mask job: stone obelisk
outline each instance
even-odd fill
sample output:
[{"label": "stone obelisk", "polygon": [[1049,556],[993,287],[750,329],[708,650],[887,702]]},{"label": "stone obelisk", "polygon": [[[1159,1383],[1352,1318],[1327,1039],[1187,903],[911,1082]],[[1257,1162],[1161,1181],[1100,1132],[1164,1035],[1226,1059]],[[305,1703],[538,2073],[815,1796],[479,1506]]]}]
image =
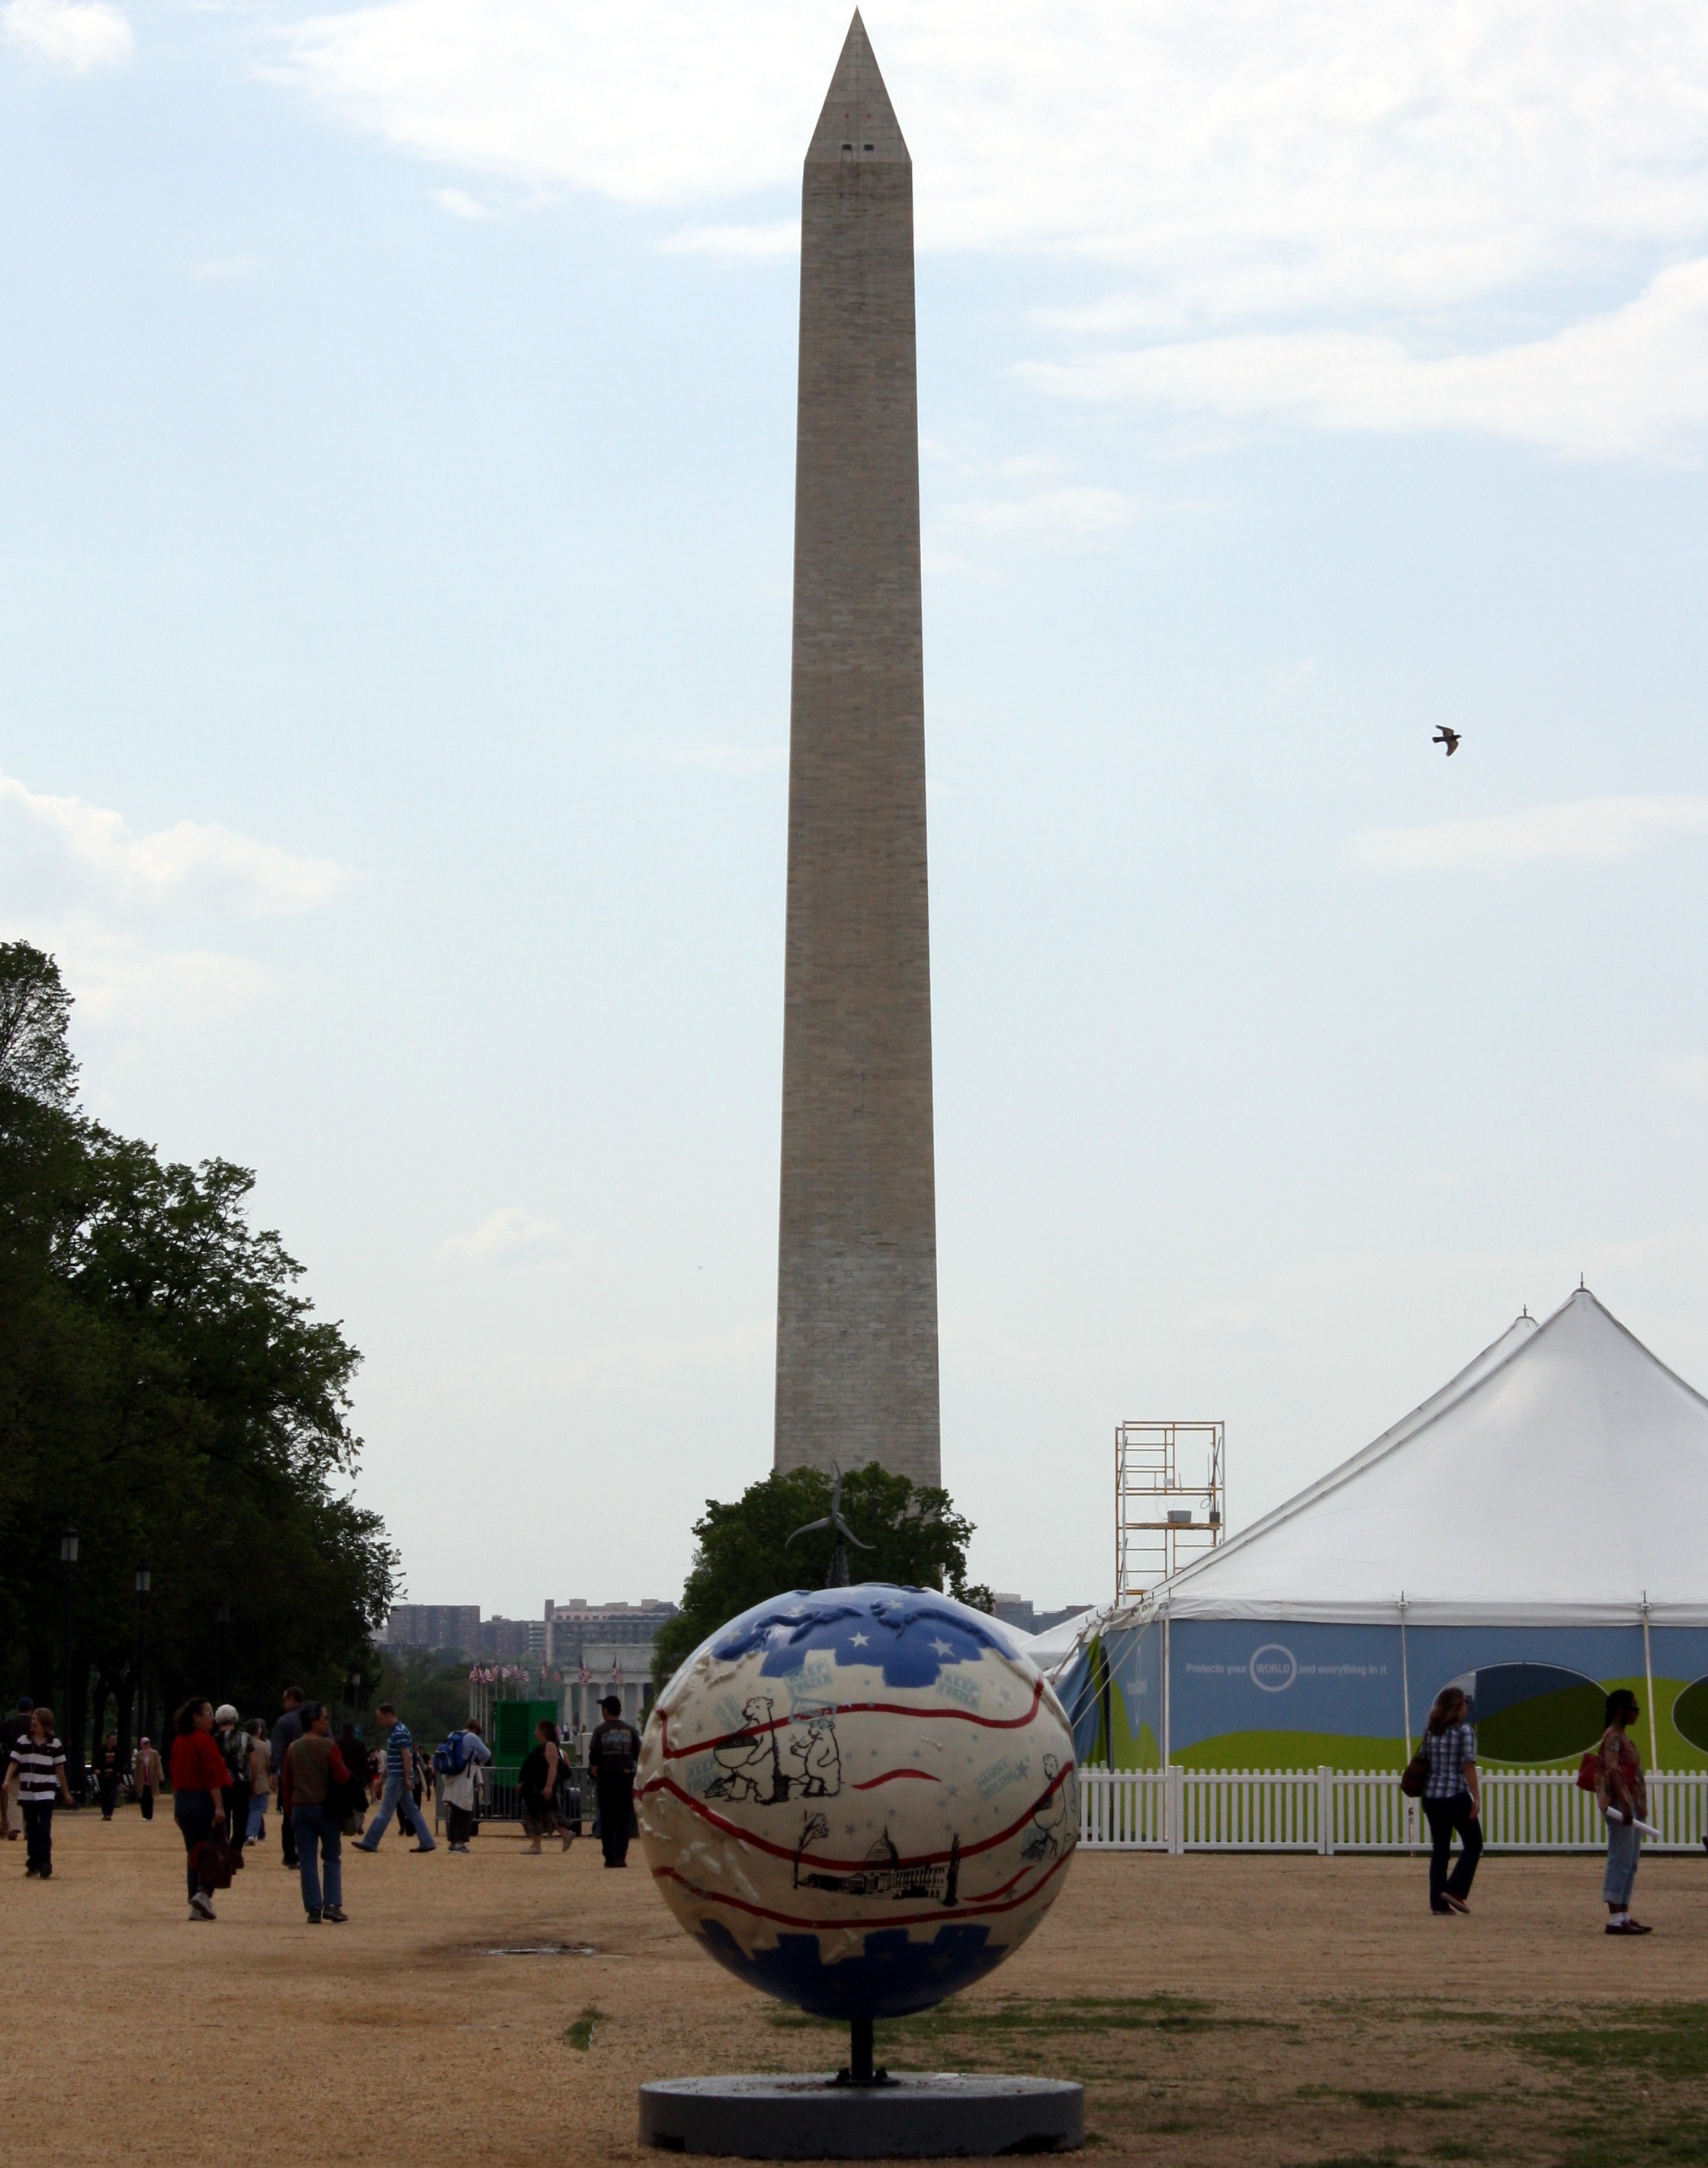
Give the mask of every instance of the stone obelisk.
[{"label": "stone obelisk", "polygon": [[939,1388],[911,162],[859,13],[855,15],[804,166],[775,1465],[857,1468],[874,1460],[922,1484],[940,1482]]}]

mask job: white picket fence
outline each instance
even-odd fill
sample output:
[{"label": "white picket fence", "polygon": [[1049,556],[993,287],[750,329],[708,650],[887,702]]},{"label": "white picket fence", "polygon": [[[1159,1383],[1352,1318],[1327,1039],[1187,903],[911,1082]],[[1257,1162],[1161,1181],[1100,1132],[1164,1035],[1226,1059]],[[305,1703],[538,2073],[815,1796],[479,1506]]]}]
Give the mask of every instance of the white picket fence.
[{"label": "white picket fence", "polygon": [[[1324,1766],[1313,1770],[1210,1771],[1178,1767],[1144,1772],[1078,1771],[1080,1844],[1089,1848],[1180,1853],[1193,1851],[1361,1853],[1427,1851],[1430,1834],[1419,1805],[1401,1793],[1398,1772],[1344,1772]],[[1493,1851],[1601,1852],[1605,1847],[1605,1826],[1592,1794],[1579,1789],[1572,1773],[1487,1772],[1482,1777],[1482,1819],[1486,1847]],[[1645,1850],[1680,1852],[1699,1851],[1708,1831],[1708,1772],[1648,1777],[1649,1819],[1663,1835],[1645,1841]]]}]

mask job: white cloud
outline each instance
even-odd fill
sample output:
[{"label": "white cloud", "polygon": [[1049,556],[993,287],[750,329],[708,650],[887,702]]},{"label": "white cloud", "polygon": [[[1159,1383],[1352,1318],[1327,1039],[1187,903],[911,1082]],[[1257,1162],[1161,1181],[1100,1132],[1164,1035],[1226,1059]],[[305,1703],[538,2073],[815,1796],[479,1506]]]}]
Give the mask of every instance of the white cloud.
[{"label": "white cloud", "polygon": [[443,1265],[460,1263],[477,1265],[533,1263],[549,1261],[560,1245],[560,1230],[555,1224],[539,1219],[521,1207],[497,1209],[468,1235],[448,1239],[438,1251],[438,1261]]},{"label": "white cloud", "polygon": [[1665,456],[1686,451],[1708,426],[1708,258],[1663,271],[1626,306],[1586,318],[1551,336],[1481,352],[1420,356],[1392,334],[1325,330],[1250,334],[1085,354],[1064,363],[1028,364],[1026,372],[1047,390],[1083,398],[1126,400],[1239,419],[1281,419],[1350,431],[1472,429],[1578,457]]},{"label": "white cloud", "polygon": [[756,225],[713,225],[686,227],[663,238],[658,245],[661,253],[698,254],[737,260],[766,260],[798,255],[800,238],[799,220],[792,219]]},{"label": "white cloud", "polygon": [[225,1017],[277,991],[278,979],[267,967],[240,955],[210,949],[161,950],[76,918],[41,943],[56,954],[65,980],[76,996],[78,1017],[88,1022],[131,1032],[159,1028],[164,1024],[187,1024]]},{"label": "white cloud", "polygon": [[1132,498],[1104,486],[1063,485],[1026,495],[968,499],[944,507],[936,523],[951,535],[1030,541],[1048,548],[1081,546],[1111,540],[1131,525],[1141,509]]},{"label": "white cloud", "polygon": [[192,906],[250,916],[270,916],[304,911],[332,901],[355,878],[351,869],[330,860],[305,857],[217,825],[183,821],[151,834],[135,836],[120,813],[77,799],[34,793],[16,778],[0,773],[0,851],[9,891],[27,888],[35,901],[51,898],[151,911]]},{"label": "white cloud", "polygon": [[774,771],[787,765],[787,749],[781,747],[746,747],[724,743],[701,747],[672,748],[665,755],[669,765],[708,770],[735,776],[749,776]]},{"label": "white cloud", "polygon": [[[889,0],[872,32],[915,160],[916,216],[923,247],[1064,252],[1110,270],[1120,284],[1096,305],[1053,311],[1040,327],[1069,343],[1055,388],[1315,427],[1477,428],[1570,453],[1650,454],[1704,428],[1703,258],[1708,258],[1708,11],[1689,0],[1619,10],[1583,0]],[[846,0],[384,0],[292,26],[278,72],[350,121],[441,165],[674,212],[795,194],[801,155],[846,24]],[[660,246],[737,255],[792,247],[787,222],[749,217],[688,225]],[[1138,329],[1177,343],[1105,355],[1097,344]]]},{"label": "white cloud", "polygon": [[56,67],[77,74],[128,62],[134,51],[134,36],[125,15],[106,0],[10,0],[0,11],[0,26],[8,41]]},{"label": "white cloud", "polygon": [[485,221],[494,215],[488,205],[463,189],[454,187],[443,187],[430,190],[431,198],[452,215],[466,221]]},{"label": "white cloud", "polygon": [[1668,834],[1708,835],[1708,796],[1615,797],[1572,802],[1504,815],[1463,818],[1418,829],[1366,830],[1354,839],[1350,854],[1354,866],[1386,874],[1455,870],[1501,874],[1537,863],[1607,864],[1627,859],[1656,840]]},{"label": "white cloud", "polygon": [[298,914],[331,902],[356,878],[351,870],[328,860],[303,857],[222,826],[185,821],[139,837],[116,810],[35,791],[0,772],[0,908],[15,933],[56,954],[85,1020],[129,1033],[220,1018],[277,991],[279,979],[268,965],[218,947],[172,945],[164,929],[187,917],[227,922]]}]

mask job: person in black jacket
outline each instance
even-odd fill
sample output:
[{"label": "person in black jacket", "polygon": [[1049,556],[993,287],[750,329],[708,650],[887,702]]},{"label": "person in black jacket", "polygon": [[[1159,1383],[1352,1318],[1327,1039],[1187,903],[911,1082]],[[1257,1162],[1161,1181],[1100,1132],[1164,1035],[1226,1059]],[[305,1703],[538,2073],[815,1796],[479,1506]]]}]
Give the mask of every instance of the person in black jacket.
[{"label": "person in black jacket", "polygon": [[641,1742],[635,1727],[621,1719],[621,1699],[612,1694],[600,1703],[606,1720],[595,1728],[589,1739],[587,1752],[589,1767],[595,1783],[602,1844],[606,1868],[625,1868],[634,1815],[633,1798],[634,1777]]},{"label": "person in black jacket", "polygon": [[123,1765],[116,1732],[109,1732],[95,1752],[94,1763],[98,1801],[103,1820],[109,1822],[113,1820],[123,1775]]}]

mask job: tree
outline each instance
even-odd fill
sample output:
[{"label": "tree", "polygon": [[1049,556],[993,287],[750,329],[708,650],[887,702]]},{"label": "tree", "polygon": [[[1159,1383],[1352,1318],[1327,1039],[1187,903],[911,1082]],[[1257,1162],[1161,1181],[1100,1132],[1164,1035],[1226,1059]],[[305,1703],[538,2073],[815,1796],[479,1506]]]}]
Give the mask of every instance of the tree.
[{"label": "tree", "polygon": [[443,1738],[468,1722],[469,1703],[469,1661],[454,1650],[403,1650],[383,1651],[377,1689],[367,1706],[371,1710],[380,1698],[390,1701],[414,1736],[416,1753],[427,1757]]},{"label": "tree", "polygon": [[[348,1427],[348,1386],[359,1358],[337,1325],[317,1318],[295,1285],[302,1273],[276,1234],[249,1225],[250,1172],[220,1160],[181,1166],[81,1116],[69,1097],[76,1071],[65,1041],[70,1005],[50,959],[18,943],[0,947],[0,1666],[57,1706],[68,1740],[82,1736],[82,1690],[93,1673],[96,1720],[115,1699],[122,1726],[137,1683],[137,1567],[151,1570],[147,1676],[159,1708],[194,1688],[259,1711],[288,1681],[333,1700],[348,1672],[374,1670],[371,1636],[390,1602],[397,1561],[379,1517],[348,1496],[362,1445]],[[64,1692],[58,1535],[68,1522],[80,1531],[70,1708]]]},{"label": "tree", "polygon": [[[835,1538],[828,1530],[788,1543],[793,1532],[829,1514],[831,1479],[814,1468],[771,1473],[731,1504],[708,1499],[706,1513],[693,1528],[698,1544],[677,1616],[668,1622],[655,1644],[655,1666],[660,1679],[673,1671],[692,1650],[728,1620],[771,1597],[826,1583]],[[985,1611],[993,1607],[989,1591],[966,1581],[966,1554],[974,1527],[955,1511],[947,1490],[920,1485],[873,1463],[843,1477],[842,1516],[868,1549],[850,1554],[854,1578],[942,1590]]]},{"label": "tree", "polygon": [[77,1065],[68,1045],[67,1026],[72,998],[62,984],[56,960],[25,942],[0,943],[0,1088],[61,1111],[70,1108],[75,1095]]}]

